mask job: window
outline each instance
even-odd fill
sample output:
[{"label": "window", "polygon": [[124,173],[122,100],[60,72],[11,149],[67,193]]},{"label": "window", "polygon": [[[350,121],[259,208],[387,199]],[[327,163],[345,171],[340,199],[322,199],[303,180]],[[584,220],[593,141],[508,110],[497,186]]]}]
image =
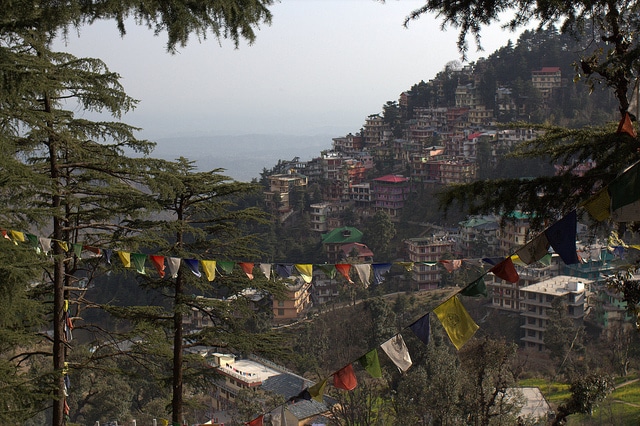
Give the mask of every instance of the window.
[{"label": "window", "polygon": [[278,316],[284,316],[284,309],[278,309]]}]

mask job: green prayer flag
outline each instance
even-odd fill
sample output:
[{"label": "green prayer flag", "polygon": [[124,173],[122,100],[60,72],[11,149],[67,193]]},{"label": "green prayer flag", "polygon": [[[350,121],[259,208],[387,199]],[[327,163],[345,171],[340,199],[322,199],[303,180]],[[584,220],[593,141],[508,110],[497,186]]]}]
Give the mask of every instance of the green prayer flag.
[{"label": "green prayer flag", "polygon": [[137,272],[141,274],[146,274],[145,269],[145,263],[147,256],[146,254],[136,253],[131,253],[130,256],[131,261],[133,264]]},{"label": "green prayer flag", "polygon": [[484,276],[481,276],[480,278],[468,285],[459,293],[465,296],[473,297],[483,295],[481,296],[487,297],[488,293],[487,292],[487,288],[484,280]]},{"label": "green prayer flag", "polygon": [[382,374],[378,356],[377,349],[374,349],[362,356],[358,360],[360,364],[372,377],[377,378],[382,378]]},{"label": "green prayer flag", "polygon": [[235,262],[231,261],[217,261],[217,265],[221,270],[227,274],[231,274],[235,265]]}]

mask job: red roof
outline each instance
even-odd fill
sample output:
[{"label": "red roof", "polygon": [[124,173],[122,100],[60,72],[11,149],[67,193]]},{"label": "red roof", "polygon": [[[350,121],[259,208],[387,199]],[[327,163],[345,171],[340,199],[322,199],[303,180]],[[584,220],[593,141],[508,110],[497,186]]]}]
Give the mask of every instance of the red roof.
[{"label": "red roof", "polygon": [[408,178],[401,176],[390,174],[389,175],[385,175],[385,176],[374,179],[376,181],[392,183],[400,183],[408,181]]},{"label": "red roof", "polygon": [[554,73],[560,71],[560,67],[544,67],[538,72],[547,73]]},{"label": "red roof", "polygon": [[474,133],[473,133],[469,135],[468,136],[468,140],[472,140],[482,135],[484,133],[478,132]]},{"label": "red roof", "polygon": [[358,243],[352,243],[348,244],[345,244],[340,247],[340,250],[347,256],[351,254],[352,250],[356,250],[358,254],[358,257],[373,257],[374,254],[366,245]]}]

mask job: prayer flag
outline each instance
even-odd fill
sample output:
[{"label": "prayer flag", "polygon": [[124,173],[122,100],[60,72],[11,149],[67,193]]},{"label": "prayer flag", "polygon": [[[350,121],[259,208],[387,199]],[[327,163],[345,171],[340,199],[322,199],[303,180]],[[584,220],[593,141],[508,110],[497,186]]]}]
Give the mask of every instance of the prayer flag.
[{"label": "prayer flag", "polygon": [[327,383],[327,379],[325,378],[324,380],[310,387],[308,390],[309,393],[312,398],[313,399],[319,402],[323,402],[323,397]]},{"label": "prayer flag", "polygon": [[215,260],[201,260],[201,264],[205,273],[206,278],[209,282],[214,281],[216,273],[216,264],[217,264]]},{"label": "prayer flag", "polygon": [[69,250],[67,242],[63,241],[56,240],[56,241],[61,248],[64,252],[68,252]]},{"label": "prayer flag", "polygon": [[575,264],[579,263],[576,247],[577,221],[577,214],[575,209],[560,220],[545,230],[545,234],[551,246],[554,250],[561,258],[565,264]]},{"label": "prayer flag", "polygon": [[462,261],[458,259],[456,260],[441,260],[439,261],[445,268],[449,273],[451,273],[455,270],[459,269],[462,265]]},{"label": "prayer flag", "polygon": [[331,264],[322,264],[316,266],[331,280],[335,279],[337,272],[335,265]]},{"label": "prayer flag", "polygon": [[333,374],[333,384],[336,388],[343,389],[349,391],[354,390],[357,386],[357,380],[353,368],[352,364],[349,364],[340,370]]},{"label": "prayer flag", "polygon": [[340,274],[351,284],[353,284],[353,282],[350,277],[349,274],[350,268],[351,270],[351,265],[349,264],[336,264],[335,267]]},{"label": "prayer flag", "polygon": [[640,220],[640,162],[638,162],[628,168],[612,182],[609,184],[608,188],[611,200],[612,219],[617,222],[631,222]]},{"label": "prayer flag", "polygon": [[516,254],[524,264],[528,265],[538,261],[547,254],[550,245],[548,240],[545,234],[541,233],[522,247],[516,251]]},{"label": "prayer flag", "polygon": [[407,272],[411,272],[413,269],[414,262],[394,262],[397,264],[403,267]]},{"label": "prayer flag", "polygon": [[240,267],[250,280],[254,279],[253,271],[254,267],[254,263],[246,262],[240,262],[238,263]]},{"label": "prayer flag", "polygon": [[430,317],[428,312],[427,314],[423,316],[419,319],[410,325],[409,327],[413,332],[423,343],[428,345],[430,340]]},{"label": "prayer flag", "polygon": [[26,233],[25,235],[27,240],[36,251],[36,252],[40,253],[40,249],[38,237],[37,236],[32,234]]},{"label": "prayer flag", "polygon": [[581,205],[594,219],[598,221],[602,221],[610,217],[611,213],[611,198],[608,191],[608,188],[603,188],[583,203]]},{"label": "prayer flag", "polygon": [[44,253],[47,253],[51,251],[51,238],[41,237],[40,236],[39,241]]},{"label": "prayer flag", "polygon": [[271,273],[272,265],[267,263],[261,263],[259,266],[260,271],[264,274],[267,279],[270,279],[271,277]]},{"label": "prayer flag", "polygon": [[412,361],[404,340],[400,334],[397,334],[382,344],[381,347],[394,364],[403,372],[406,372],[412,364]]},{"label": "prayer flag", "polygon": [[81,257],[82,249],[82,244],[77,243],[73,243],[72,246],[74,254],[77,258],[79,258]]},{"label": "prayer flag", "polygon": [[129,252],[119,251],[117,253],[124,267],[127,268],[131,267],[131,263],[130,254]]},{"label": "prayer flag", "polygon": [[276,264],[276,272],[280,277],[285,279],[292,275],[293,265],[289,264]]},{"label": "prayer flag", "polygon": [[15,242],[25,242],[26,240],[24,233],[20,231],[10,230],[11,237],[14,241]]},{"label": "prayer flag", "polygon": [[370,276],[371,268],[370,264],[356,264],[352,266],[355,268],[355,269],[362,283],[363,283],[366,289],[369,286],[370,282]]},{"label": "prayer flag", "polygon": [[235,264],[235,262],[231,261],[217,261],[217,265],[224,273],[228,274],[232,274]]},{"label": "prayer flag", "polygon": [[104,251],[104,255],[106,263],[110,265],[111,263],[111,259],[113,252],[113,250],[111,249],[105,249]]},{"label": "prayer flag", "polygon": [[150,255],[149,257],[151,261],[158,273],[160,277],[160,278],[164,278],[165,274],[165,267],[164,256],[156,255]]},{"label": "prayer flag", "polygon": [[377,378],[382,378],[382,374],[377,350],[375,348],[370,351],[358,359],[360,364],[372,377]]},{"label": "prayer flag", "polygon": [[170,276],[175,279],[177,276],[181,262],[180,258],[173,257],[170,257],[166,258]]},{"label": "prayer flag", "polygon": [[131,260],[137,272],[144,275],[146,274],[145,267],[145,263],[147,256],[146,254],[136,253],[132,253],[131,256]]},{"label": "prayer flag", "polygon": [[248,426],[262,426],[264,425],[263,420],[264,415],[261,415],[256,418],[250,421],[251,422],[244,423]]},{"label": "prayer flag", "polygon": [[311,283],[311,282],[313,278],[313,265],[311,264],[295,264],[295,267],[298,271],[303,279],[306,283]]},{"label": "prayer flag", "polygon": [[510,257],[508,257],[493,267],[489,271],[500,278],[508,282],[515,283],[519,282],[519,276],[512,261]]},{"label": "prayer flag", "polygon": [[381,284],[384,280],[384,274],[388,273],[392,265],[391,263],[375,263],[377,264],[372,264],[372,268],[374,273],[374,284],[379,285],[377,284]]},{"label": "prayer flag", "polygon": [[199,278],[203,275],[201,273],[199,270],[199,261],[196,259],[183,259],[184,262],[195,276]]},{"label": "prayer flag", "polygon": [[484,276],[481,276],[475,281],[465,287],[460,293],[465,296],[473,297],[483,295],[481,296],[487,297],[488,293],[484,279]]},{"label": "prayer flag", "polygon": [[450,339],[454,346],[459,350],[475,333],[479,327],[473,320],[455,295],[442,304],[435,308],[433,312],[435,313],[442,324]]},{"label": "prayer flag", "polygon": [[617,134],[626,133],[633,138],[637,138],[637,134],[632,121],[629,113],[625,112],[621,120],[617,129]]}]

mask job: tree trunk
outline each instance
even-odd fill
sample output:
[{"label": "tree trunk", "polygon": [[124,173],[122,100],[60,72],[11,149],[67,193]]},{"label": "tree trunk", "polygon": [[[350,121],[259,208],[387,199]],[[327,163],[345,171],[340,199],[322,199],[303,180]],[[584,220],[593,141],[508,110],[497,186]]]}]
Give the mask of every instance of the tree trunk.
[{"label": "tree trunk", "polygon": [[183,274],[180,269],[176,278],[174,301],[174,308],[173,325],[174,331],[173,358],[172,404],[172,421],[173,425],[181,425],[183,414],[182,406],[183,390],[183,372],[182,368],[183,358],[183,342],[182,311]]}]

